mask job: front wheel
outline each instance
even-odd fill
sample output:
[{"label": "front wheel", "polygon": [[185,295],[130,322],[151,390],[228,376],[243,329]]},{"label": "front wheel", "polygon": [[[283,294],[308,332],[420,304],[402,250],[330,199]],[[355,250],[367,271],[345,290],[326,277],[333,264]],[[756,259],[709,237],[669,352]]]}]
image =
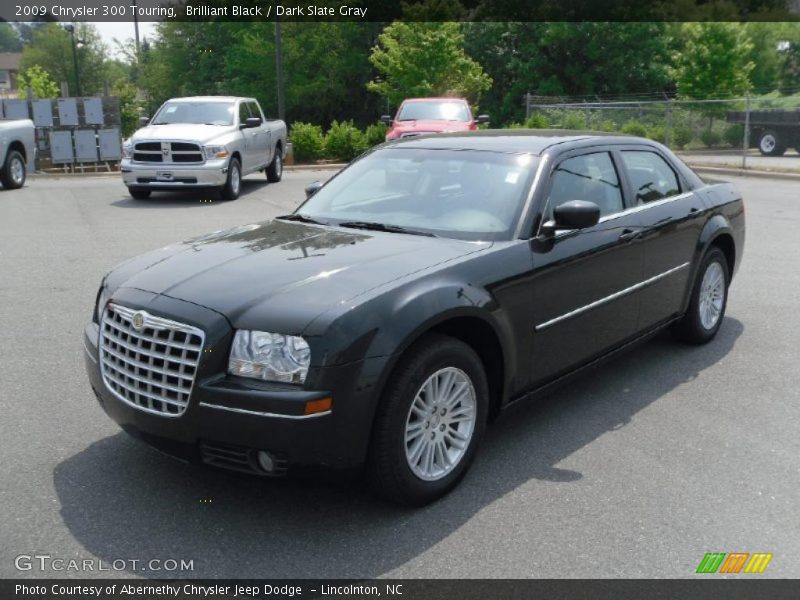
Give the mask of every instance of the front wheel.
[{"label": "front wheel", "polygon": [[129,187],[128,190],[131,197],[138,200],[141,200],[149,198],[151,194],[151,190],[136,188]]},{"label": "front wheel", "polygon": [[221,195],[224,200],[234,200],[238,198],[241,192],[241,187],[242,179],[240,161],[236,158],[232,158],[229,164],[227,178],[226,182],[221,191]]},{"label": "front wheel", "polygon": [[682,341],[693,344],[703,344],[709,342],[717,333],[724,317],[727,300],[727,295],[730,278],[728,263],[723,252],[715,246],[709,250],[699,268],[692,291],[692,295],[687,312],[680,321],[676,323],[673,330],[676,336]]},{"label": "front wheel", "polygon": [[280,148],[276,148],[274,156],[272,161],[266,169],[266,176],[268,181],[273,183],[281,181],[282,176],[283,166]]},{"label": "front wheel", "polygon": [[487,419],[489,398],[487,378],[481,361],[473,349],[457,339],[437,335],[428,337],[410,349],[395,369],[376,417],[368,466],[370,481],[377,492],[386,499],[405,505],[417,506],[429,503],[450,491],[466,473],[483,435]]},{"label": "front wheel", "polygon": [[24,159],[20,152],[13,150],[7,153],[6,159],[0,171],[0,181],[5,189],[16,189],[20,188],[24,185],[26,178],[26,168]]}]

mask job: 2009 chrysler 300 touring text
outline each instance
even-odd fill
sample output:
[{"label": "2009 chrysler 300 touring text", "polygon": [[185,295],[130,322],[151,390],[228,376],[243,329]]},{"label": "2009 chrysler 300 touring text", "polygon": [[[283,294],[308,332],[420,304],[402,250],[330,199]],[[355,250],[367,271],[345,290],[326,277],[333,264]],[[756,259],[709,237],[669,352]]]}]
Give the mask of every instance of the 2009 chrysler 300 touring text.
[{"label": "2009 chrysler 300 touring text", "polygon": [[509,403],[529,398],[587,366],[669,325],[685,342],[702,343],[712,339],[723,322],[729,283],[740,263],[744,239],[744,206],[731,184],[706,184],[663,146],[640,138],[539,132],[486,132],[413,138],[383,145],[363,156],[324,185],[311,184],[306,202],[294,213],[269,221],[216,232],[134,258],[107,273],[99,290],[93,319],[85,328],[86,361],[90,382],[103,409],[128,432],[174,455],[267,476],[312,466],[354,469],[363,465],[371,482],[384,496],[408,504],[423,504],[445,494],[464,475],[477,450],[488,419]]}]

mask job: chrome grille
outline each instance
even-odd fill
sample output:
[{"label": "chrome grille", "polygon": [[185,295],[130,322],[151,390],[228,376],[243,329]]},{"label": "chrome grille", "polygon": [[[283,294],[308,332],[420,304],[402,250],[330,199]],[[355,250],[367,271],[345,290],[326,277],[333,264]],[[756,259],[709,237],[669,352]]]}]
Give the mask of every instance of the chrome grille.
[{"label": "chrome grille", "polygon": [[139,142],[134,145],[133,159],[138,162],[173,163],[198,163],[203,162],[203,151],[199,144],[187,142],[151,142]]},{"label": "chrome grille", "polygon": [[99,344],[101,371],[105,385],[117,397],[124,402],[143,411],[169,417],[179,417],[187,408],[204,342],[204,332],[198,328],[152,315],[144,311],[109,303],[103,314]]}]

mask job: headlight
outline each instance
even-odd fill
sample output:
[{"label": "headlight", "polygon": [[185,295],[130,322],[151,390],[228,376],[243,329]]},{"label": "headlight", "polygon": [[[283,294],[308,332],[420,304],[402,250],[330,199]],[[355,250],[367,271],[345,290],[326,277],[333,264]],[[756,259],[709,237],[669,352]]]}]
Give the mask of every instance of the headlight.
[{"label": "headlight", "polygon": [[105,307],[110,297],[110,293],[105,286],[105,281],[98,292],[97,303],[95,309],[95,319],[98,324],[102,322],[102,318]]},{"label": "headlight", "polygon": [[215,159],[225,158],[228,156],[228,152],[226,146],[204,146],[204,153],[206,159]]},{"label": "headlight", "polygon": [[122,144],[122,158],[131,158],[132,154],[132,149],[133,147],[131,141],[125,140]]},{"label": "headlight", "polygon": [[258,331],[237,330],[234,339],[229,359],[228,372],[235,375],[268,381],[291,383],[301,383],[305,381],[310,363],[310,348],[302,337],[284,335]]}]

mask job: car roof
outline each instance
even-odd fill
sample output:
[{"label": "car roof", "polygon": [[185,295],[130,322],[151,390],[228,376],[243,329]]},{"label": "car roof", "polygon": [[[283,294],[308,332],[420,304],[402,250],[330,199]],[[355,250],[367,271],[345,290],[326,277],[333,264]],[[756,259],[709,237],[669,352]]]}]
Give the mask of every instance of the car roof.
[{"label": "car roof", "polygon": [[462,102],[466,102],[466,99],[458,97],[417,97],[413,98],[407,98],[402,101],[405,102],[413,102],[436,101],[450,102],[455,101]]},{"label": "car roof", "polygon": [[172,98],[168,101],[175,102],[196,102],[200,101],[205,102],[230,102],[242,100],[248,101],[252,101],[255,99],[247,97],[225,96],[191,96],[189,97],[184,97]]},{"label": "car roof", "polygon": [[520,153],[540,155],[550,148],[559,145],[566,145],[578,147],[589,145],[593,142],[612,143],[646,143],[654,145],[652,141],[634,137],[602,132],[586,131],[529,129],[504,129],[502,130],[486,130],[414,136],[388,143],[385,147],[395,147],[428,149],[479,150],[508,153]]}]

